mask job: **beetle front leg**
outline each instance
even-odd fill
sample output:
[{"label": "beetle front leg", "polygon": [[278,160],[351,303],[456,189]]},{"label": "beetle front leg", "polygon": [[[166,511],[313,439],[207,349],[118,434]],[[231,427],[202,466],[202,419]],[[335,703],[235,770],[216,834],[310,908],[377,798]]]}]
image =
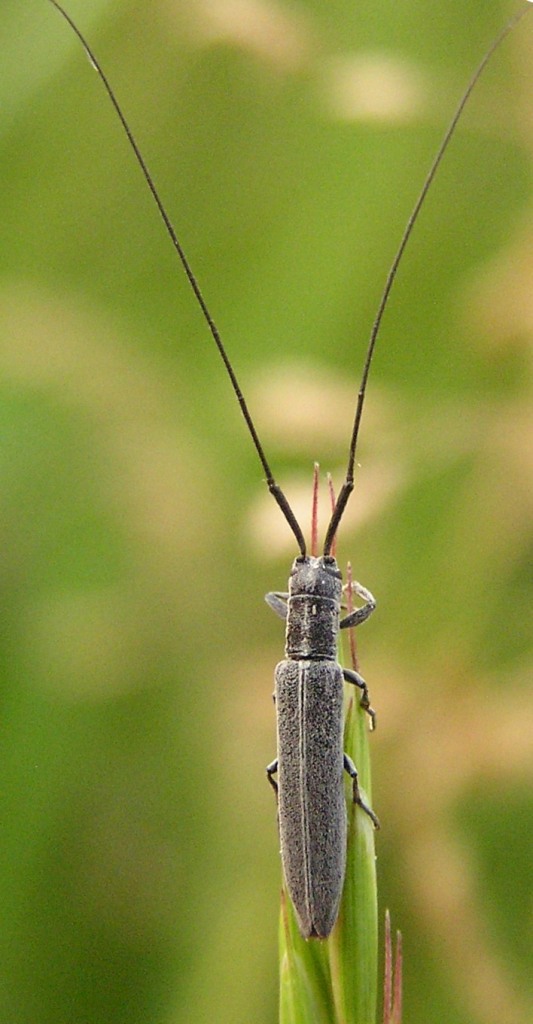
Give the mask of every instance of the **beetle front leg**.
[{"label": "beetle front leg", "polygon": [[358,773],[354,763],[346,753],[344,755],[344,768],[352,780],[353,802],[359,806],[370,818],[376,829],[380,828],[379,820],[373,811],[363,800],[360,793],[358,782]]},{"label": "beetle front leg", "polygon": [[361,608],[355,609],[342,619],[339,624],[341,629],[350,628],[356,626],[365,621],[372,613],[375,609],[376,605],[376,601],[371,592],[356,581],[352,581],[351,586],[351,590],[364,600],[365,602]]},{"label": "beetle front leg", "polygon": [[344,680],[349,683],[358,687],[362,692],[360,703],[362,708],[366,711],[371,721],[371,729],[375,730],[377,724],[376,719],[376,711],[371,707],[367,683],[359,673],[352,669],[342,668]]},{"label": "beetle front leg", "polygon": [[288,607],[287,603],[289,595],[288,593],[274,592],[270,592],[265,595],[265,601],[274,612],[281,618],[287,619]]}]

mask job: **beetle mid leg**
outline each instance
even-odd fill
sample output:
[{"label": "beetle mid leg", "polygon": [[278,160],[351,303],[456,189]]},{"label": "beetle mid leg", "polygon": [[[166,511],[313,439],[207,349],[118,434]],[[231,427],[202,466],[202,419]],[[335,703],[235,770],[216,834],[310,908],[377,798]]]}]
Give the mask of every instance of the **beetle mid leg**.
[{"label": "beetle mid leg", "polygon": [[344,680],[349,683],[358,687],[362,693],[360,702],[361,706],[367,713],[371,721],[371,728],[373,731],[376,727],[376,711],[371,707],[367,683],[359,673],[352,669],[342,668]]},{"label": "beetle mid leg", "polygon": [[277,798],[278,790],[278,785],[273,776],[277,774],[278,768],[278,760],[277,758],[267,766],[266,771],[268,781],[274,790]]},{"label": "beetle mid leg", "polygon": [[265,595],[265,600],[271,609],[281,618],[286,619],[288,610],[287,601],[289,596],[288,593],[270,592]]},{"label": "beetle mid leg", "polygon": [[354,763],[346,753],[344,755],[344,768],[352,780],[353,802],[359,806],[371,819],[376,829],[380,828],[379,820],[373,811],[363,800],[360,793],[358,782],[358,773]]}]

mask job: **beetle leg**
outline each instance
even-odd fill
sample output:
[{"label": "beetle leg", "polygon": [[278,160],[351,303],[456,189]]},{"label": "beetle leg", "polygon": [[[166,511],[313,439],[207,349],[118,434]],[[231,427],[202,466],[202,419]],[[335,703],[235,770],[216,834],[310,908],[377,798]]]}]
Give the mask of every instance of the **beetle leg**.
[{"label": "beetle leg", "polygon": [[364,600],[364,605],[360,608],[354,610],[340,621],[340,627],[341,629],[354,627],[365,621],[372,613],[376,606],[376,601],[370,591],[369,591],[356,581],[352,581],[351,586],[352,591]]},{"label": "beetle leg", "polygon": [[277,758],[267,766],[266,771],[268,781],[274,790],[277,798],[278,790],[278,783],[274,780],[273,775],[277,773],[278,769],[278,760]]},{"label": "beetle leg", "polygon": [[360,794],[358,782],[358,775],[356,767],[350,757],[345,752],[344,757],[344,768],[352,780],[353,796],[353,802],[361,807],[361,808],[371,819],[376,829],[380,828],[379,820],[372,810],[363,800]]},{"label": "beetle leg", "polygon": [[287,601],[289,596],[288,593],[270,592],[265,595],[265,600],[271,609],[281,618],[286,619],[288,610]]},{"label": "beetle leg", "polygon": [[376,711],[371,707],[367,683],[359,673],[352,669],[342,668],[344,680],[349,683],[356,686],[362,691],[361,700],[361,706],[367,713],[371,721],[371,728],[373,731],[376,727]]}]

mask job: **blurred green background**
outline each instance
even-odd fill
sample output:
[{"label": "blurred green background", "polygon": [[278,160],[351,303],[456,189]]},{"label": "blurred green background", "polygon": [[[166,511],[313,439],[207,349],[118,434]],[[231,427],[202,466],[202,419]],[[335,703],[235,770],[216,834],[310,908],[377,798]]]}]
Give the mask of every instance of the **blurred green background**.
[{"label": "blurred green background", "polygon": [[[75,39],[46,0],[3,0],[0,22],[1,237],[0,326],[1,508],[0,1021],[10,1024],[232,1024],[276,1021],[279,864],[274,805],[263,772],[275,749],[271,672],[283,649],[283,627],[262,602],[267,589],[284,589],[295,543],[271,499],[222,367],[101,86]],[[441,171],[398,277],[377,350],[358,456],[357,488],[340,537],[339,557],[378,598],[378,612],[359,634],[360,659],[380,721],[372,741],[381,911],[388,905],[405,941],[405,1021],[409,1024],[525,1024],[532,1019],[531,788],[533,713],[530,697],[532,454],[533,213],[531,203],[533,13],[513,35],[485,75]],[[412,204],[458,98],[484,49],[516,5],[492,0],[430,4],[415,0],[187,0],[68,0],[68,9],[93,43],[131,122],[227,344],[276,474],[308,529],[312,461],[340,485],[365,345],[386,272]]]}]

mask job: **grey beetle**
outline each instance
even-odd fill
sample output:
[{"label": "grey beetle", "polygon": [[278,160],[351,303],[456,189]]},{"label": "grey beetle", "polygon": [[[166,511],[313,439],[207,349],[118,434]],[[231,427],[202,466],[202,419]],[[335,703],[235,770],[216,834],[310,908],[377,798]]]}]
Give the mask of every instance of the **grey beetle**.
[{"label": "grey beetle", "polygon": [[[343,749],[343,680],[355,685],[362,690],[361,703],[373,718],[365,681],[357,672],[342,668],[337,662],[337,641],[339,629],[352,627],[364,621],[375,608],[374,597],[356,582],[351,586],[366,602],[341,620],[342,575],[333,556],[307,556],[294,560],[287,594],[267,593],[266,600],[276,613],[286,619],[286,658],[275,668],[278,757],[267,768],[268,779],[277,791],[281,854],[287,888],[304,938],[328,936],[336,921],[345,875],[347,818],[342,777],[344,768],[352,778],[354,799],[378,826],[377,818],[360,797],[356,767]],[[278,783],[272,779],[278,772]]]}]

